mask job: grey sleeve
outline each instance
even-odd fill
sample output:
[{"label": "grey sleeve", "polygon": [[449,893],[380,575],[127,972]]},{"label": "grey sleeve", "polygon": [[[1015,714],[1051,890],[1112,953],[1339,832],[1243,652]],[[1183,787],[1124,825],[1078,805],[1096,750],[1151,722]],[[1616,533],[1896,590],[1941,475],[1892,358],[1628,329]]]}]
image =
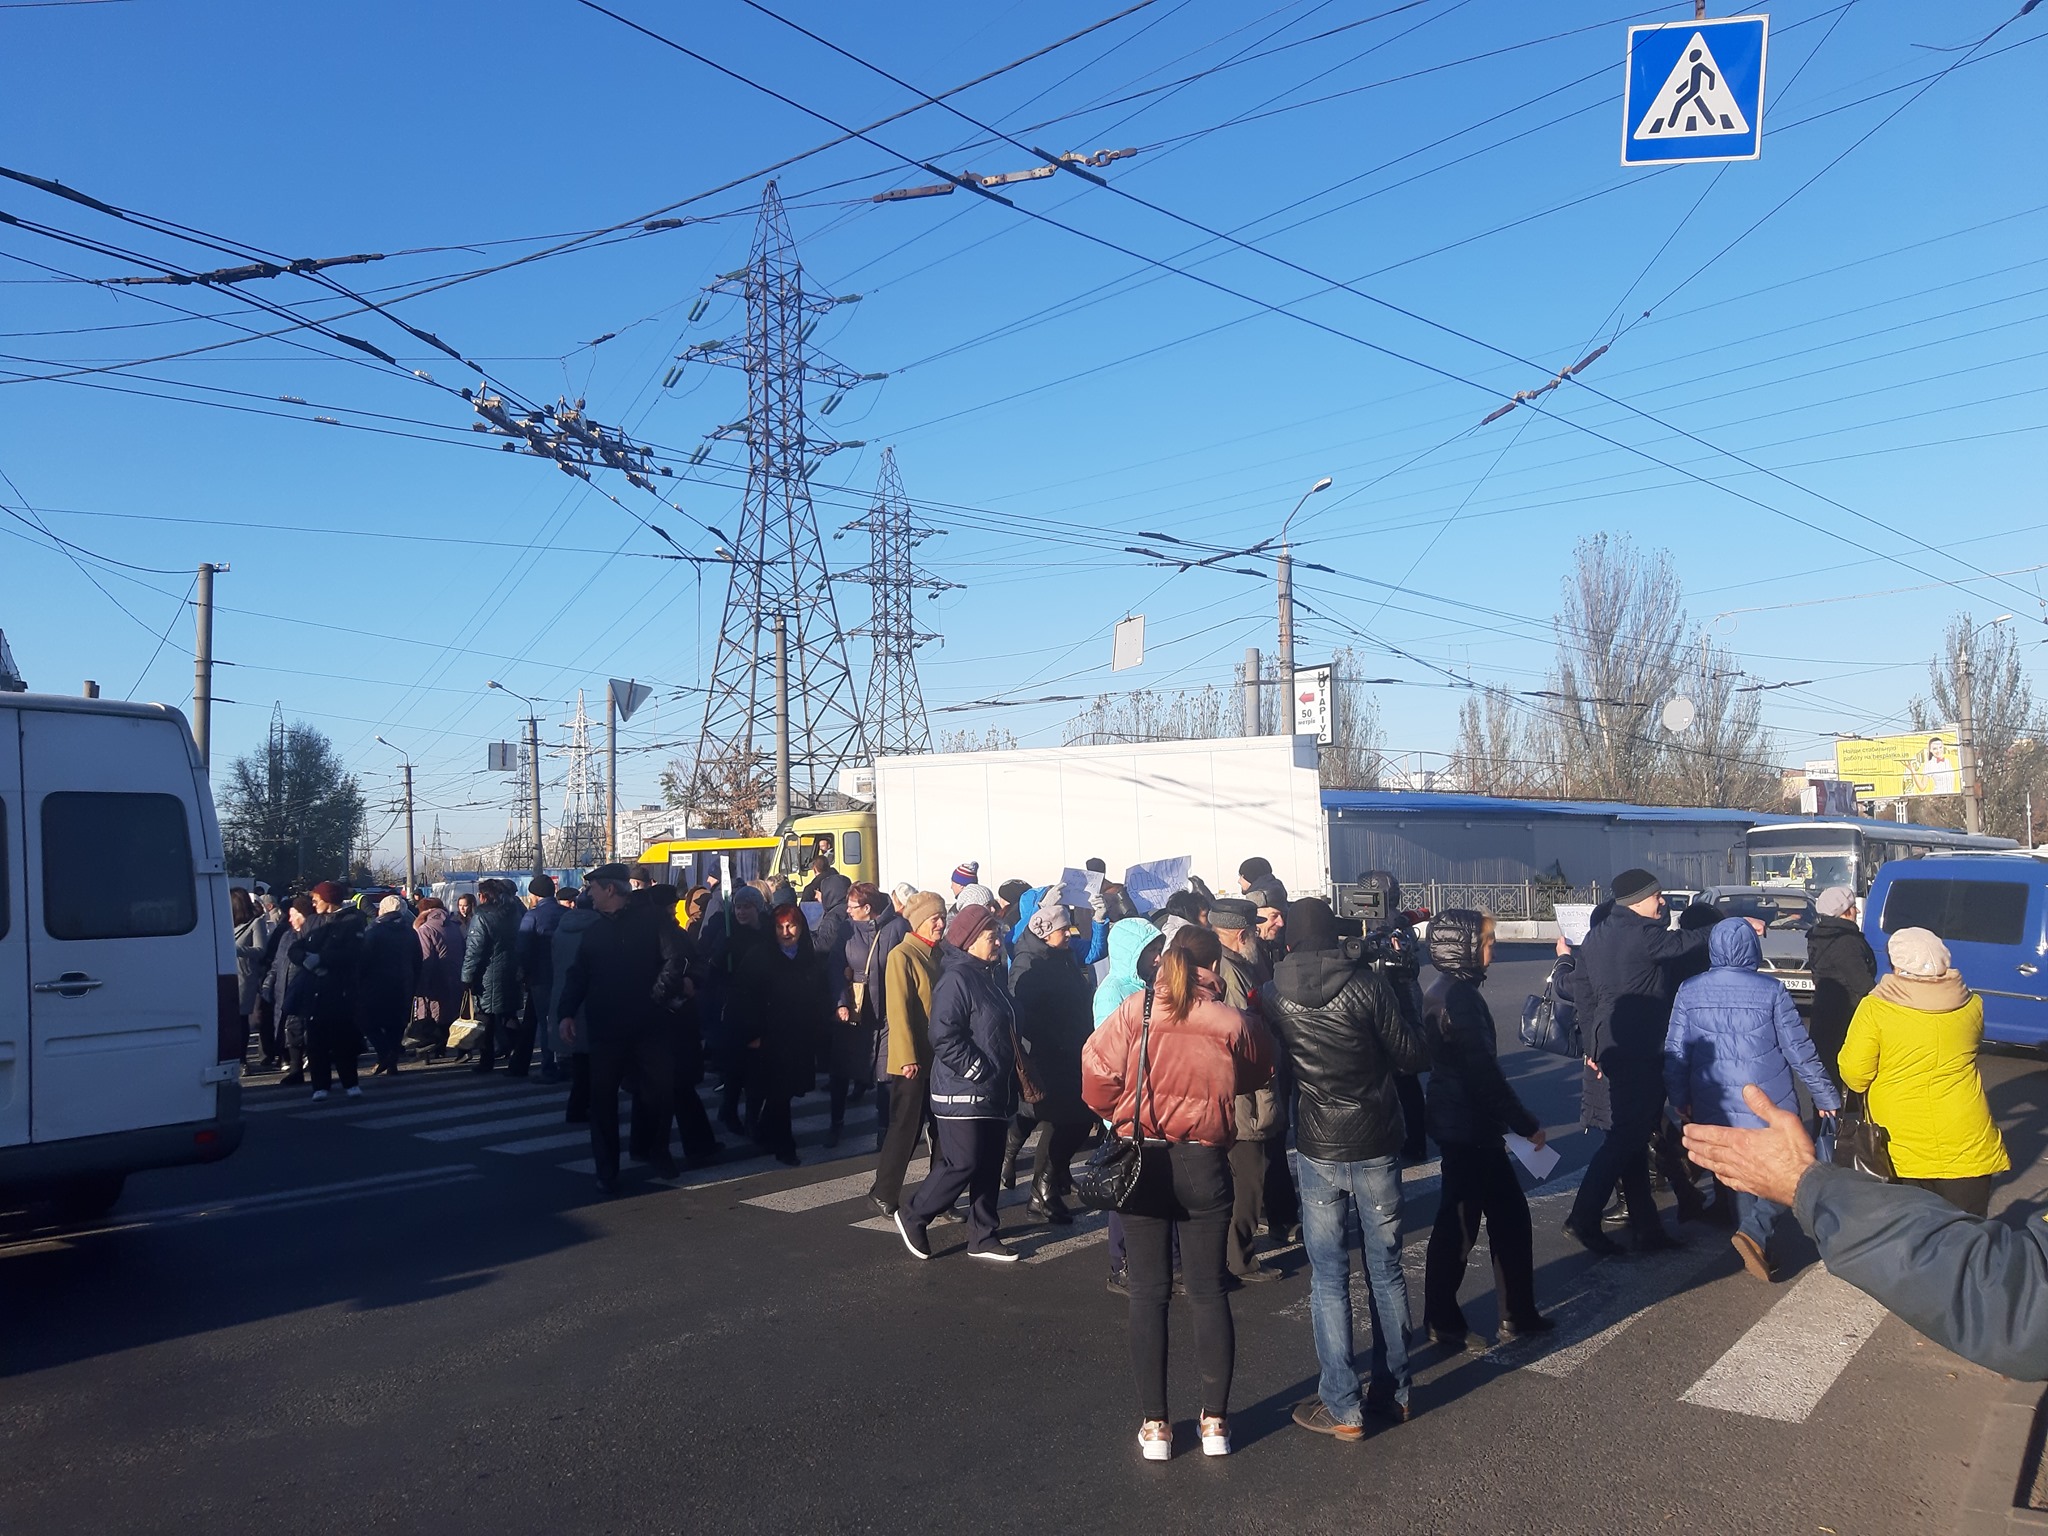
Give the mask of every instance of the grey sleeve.
[{"label": "grey sleeve", "polygon": [[2048,1380],[2048,1230],[2037,1217],[2017,1230],[2000,1222],[1972,1217],[1926,1189],[1884,1183],[1851,1170],[1816,1163],[1801,1179],[1794,1203],[1799,1222],[1814,1238],[1829,1270],[1865,1292],[1932,1339],[1977,1364],[2020,1380]]}]

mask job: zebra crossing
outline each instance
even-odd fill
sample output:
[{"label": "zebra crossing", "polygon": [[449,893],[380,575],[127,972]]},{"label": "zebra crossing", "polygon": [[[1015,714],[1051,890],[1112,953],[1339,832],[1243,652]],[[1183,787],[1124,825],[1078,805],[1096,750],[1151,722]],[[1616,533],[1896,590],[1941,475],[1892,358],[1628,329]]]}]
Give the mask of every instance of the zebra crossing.
[{"label": "zebra crossing", "polygon": [[[588,1129],[563,1123],[567,1086],[469,1074],[452,1066],[366,1081],[364,1097],[309,1103],[305,1090],[254,1086],[243,1112],[406,1138],[442,1154],[530,1160],[536,1167],[589,1176]],[[1817,1265],[1778,1289],[1771,1305],[1678,1396],[1690,1408],[1792,1424],[1807,1421],[1886,1316],[1876,1303]],[[1481,1366],[1567,1381],[1664,1305],[1689,1293],[1709,1270],[1730,1260],[1718,1233],[1695,1233],[1689,1246],[1672,1252],[1566,1268],[1566,1289],[1543,1297],[1556,1331],[1490,1347],[1474,1357]],[[654,1183],[685,1191],[739,1184],[763,1174],[802,1173],[802,1179],[743,1196],[736,1204],[769,1219],[824,1219],[895,1242],[895,1226],[866,1204],[872,1166],[842,1173],[835,1164],[873,1157],[876,1126],[872,1102],[850,1107],[839,1146],[825,1147],[830,1112],[822,1093],[798,1099],[792,1119],[803,1165],[791,1171],[747,1145],[730,1146],[721,1161]],[[1045,1264],[1105,1245],[1108,1222],[1100,1213],[1079,1209],[1071,1226],[1010,1219],[1004,1240],[1027,1261]],[[1433,1162],[1403,1170],[1409,1228],[1402,1255],[1413,1305],[1420,1308],[1424,1253],[1439,1170]],[[1538,1234],[1556,1231],[1581,1177],[1572,1171],[1529,1191],[1531,1214]],[[1306,1324],[1310,1306],[1297,1286],[1241,1292],[1238,1307],[1271,1306],[1275,1317]],[[1353,1264],[1355,1324],[1363,1335],[1368,1327],[1362,1266]],[[1014,1213],[1030,1199],[1029,1178],[999,1194],[998,1209]],[[1477,1282],[1491,1264],[1483,1237],[1470,1258]],[[920,1155],[907,1170],[906,1192],[926,1175],[929,1162]]]}]

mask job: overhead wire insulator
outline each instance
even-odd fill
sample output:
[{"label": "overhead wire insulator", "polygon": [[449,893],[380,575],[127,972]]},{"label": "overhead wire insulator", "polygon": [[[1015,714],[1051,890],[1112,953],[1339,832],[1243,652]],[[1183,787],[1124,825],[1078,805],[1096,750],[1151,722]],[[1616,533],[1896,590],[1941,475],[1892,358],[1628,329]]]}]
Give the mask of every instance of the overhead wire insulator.
[{"label": "overhead wire insulator", "polygon": [[708,307],[708,297],[700,296],[694,303],[687,316],[687,323],[695,323],[702,318]]},{"label": "overhead wire insulator", "polygon": [[662,388],[671,389],[679,379],[682,371],[680,366],[670,367],[664,378]]}]

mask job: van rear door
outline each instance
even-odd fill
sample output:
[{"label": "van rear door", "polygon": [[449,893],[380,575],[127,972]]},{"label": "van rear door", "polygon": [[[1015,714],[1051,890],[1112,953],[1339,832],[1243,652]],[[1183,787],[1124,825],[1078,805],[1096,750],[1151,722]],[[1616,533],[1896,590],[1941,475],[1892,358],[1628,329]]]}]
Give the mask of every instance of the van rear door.
[{"label": "van rear door", "polygon": [[1956,971],[1984,999],[1987,1038],[2004,1043],[2048,1043],[2048,958],[2044,954],[2044,925],[2048,919],[2041,879],[2030,861],[2013,860],[2010,873],[1938,872],[1948,868],[1944,860],[1930,860],[1889,878],[1879,922],[1886,935],[1910,927],[1928,928],[1944,940]]},{"label": "van rear door", "polygon": [[41,1142],[214,1118],[217,1014],[214,914],[202,903],[199,861],[205,845],[188,738],[177,718],[26,709],[19,713],[26,850],[23,901],[30,981],[31,1121],[33,1140]]},{"label": "van rear door", "polygon": [[19,1145],[30,1140],[30,1110],[29,991],[26,926],[23,910],[24,819],[22,813],[19,732],[14,711],[0,711],[0,1146]]}]

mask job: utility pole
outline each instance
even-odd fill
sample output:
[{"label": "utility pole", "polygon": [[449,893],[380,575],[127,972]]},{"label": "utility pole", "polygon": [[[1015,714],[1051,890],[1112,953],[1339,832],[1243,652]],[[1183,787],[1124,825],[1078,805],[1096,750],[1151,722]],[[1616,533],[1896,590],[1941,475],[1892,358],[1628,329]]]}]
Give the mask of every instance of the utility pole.
[{"label": "utility pole", "polygon": [[1264,735],[1260,691],[1262,658],[1258,647],[1248,647],[1245,653],[1242,681],[1244,735],[1250,736]]},{"label": "utility pole", "polygon": [[605,827],[605,861],[617,861],[617,791],[616,787],[618,706],[613,683],[607,682],[605,706],[606,750],[605,792],[606,796]]},{"label": "utility pole", "polygon": [[201,563],[197,568],[196,587],[196,635],[192,722],[193,734],[203,769],[210,766],[210,751],[213,656],[213,578],[216,572],[225,572],[230,568],[224,564]]},{"label": "utility pole", "polygon": [[1324,476],[1304,492],[1281,525],[1277,572],[1279,619],[1279,680],[1286,693],[1277,724],[1283,727],[1280,734],[1293,734],[1294,646],[1292,567],[1291,553],[1287,540],[1289,525],[1309,497],[1331,487],[1332,477]]},{"label": "utility pole", "polygon": [[779,612],[774,621],[775,774],[773,824],[771,831],[780,836],[791,815],[791,757],[789,679],[787,644],[787,619]]},{"label": "utility pole", "polygon": [[409,897],[417,887],[417,874],[415,849],[413,775],[409,755],[378,734],[374,739],[391,750],[400,751],[403,759],[403,782],[406,841],[406,890]]},{"label": "utility pole", "polygon": [[532,817],[532,831],[534,852],[532,874],[537,877],[544,873],[544,855],[542,816],[540,796],[538,728],[537,716],[530,712],[526,718],[528,751],[529,795]]}]

